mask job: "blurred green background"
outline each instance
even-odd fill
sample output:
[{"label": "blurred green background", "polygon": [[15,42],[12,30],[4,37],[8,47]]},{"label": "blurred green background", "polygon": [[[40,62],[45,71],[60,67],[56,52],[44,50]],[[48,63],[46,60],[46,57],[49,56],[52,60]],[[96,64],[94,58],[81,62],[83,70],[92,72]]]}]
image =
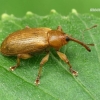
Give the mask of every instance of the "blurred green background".
[{"label": "blurred green background", "polygon": [[[67,15],[71,12],[71,8],[72,10],[73,8],[77,10],[78,12],[82,14],[83,13],[90,13],[100,17],[100,5],[100,0],[0,0],[0,16],[3,13],[14,14],[14,15],[19,17],[24,16],[27,11],[31,11],[39,15],[45,15],[49,14],[49,13],[51,9],[55,9],[58,12],[63,15]],[[90,11],[91,8],[98,8],[99,10],[99,11]]]}]

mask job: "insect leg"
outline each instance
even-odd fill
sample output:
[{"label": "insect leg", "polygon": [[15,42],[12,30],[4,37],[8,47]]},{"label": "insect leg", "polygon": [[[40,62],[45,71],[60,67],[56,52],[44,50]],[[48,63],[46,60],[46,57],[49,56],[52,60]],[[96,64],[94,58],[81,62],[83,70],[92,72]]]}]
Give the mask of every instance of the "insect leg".
[{"label": "insect leg", "polygon": [[62,30],[61,26],[58,26],[57,29],[58,31],[62,31]]},{"label": "insect leg", "polygon": [[70,72],[74,75],[77,76],[78,74],[78,72],[72,69],[72,67],[66,55],[58,51],[57,52],[58,56],[66,63],[68,64],[70,68]]},{"label": "insect leg", "polygon": [[40,77],[42,70],[43,65],[47,62],[49,57],[49,53],[41,60],[39,69],[37,77],[35,83],[36,85],[40,84],[39,79],[40,81]]},{"label": "insect leg", "polygon": [[18,54],[17,57],[17,64],[14,66],[10,67],[10,70],[13,71],[20,65],[20,59],[22,58],[23,59],[27,59],[31,57],[31,55],[27,54]]}]

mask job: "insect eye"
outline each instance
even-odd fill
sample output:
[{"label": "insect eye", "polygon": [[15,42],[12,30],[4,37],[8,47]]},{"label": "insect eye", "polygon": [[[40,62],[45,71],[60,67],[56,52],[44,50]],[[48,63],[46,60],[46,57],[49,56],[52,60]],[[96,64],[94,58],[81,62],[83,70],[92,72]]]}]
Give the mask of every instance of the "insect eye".
[{"label": "insect eye", "polygon": [[71,40],[70,39],[67,35],[66,40],[67,41]]}]

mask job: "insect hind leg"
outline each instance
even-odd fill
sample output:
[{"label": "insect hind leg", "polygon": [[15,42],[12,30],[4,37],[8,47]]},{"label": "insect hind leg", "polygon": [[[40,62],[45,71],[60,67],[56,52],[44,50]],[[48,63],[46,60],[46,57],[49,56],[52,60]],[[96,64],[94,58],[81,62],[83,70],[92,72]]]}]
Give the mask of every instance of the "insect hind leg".
[{"label": "insect hind leg", "polygon": [[17,57],[17,64],[14,66],[10,67],[10,70],[13,71],[19,66],[20,66],[20,59],[26,59],[31,58],[31,55],[29,54],[18,54]]}]

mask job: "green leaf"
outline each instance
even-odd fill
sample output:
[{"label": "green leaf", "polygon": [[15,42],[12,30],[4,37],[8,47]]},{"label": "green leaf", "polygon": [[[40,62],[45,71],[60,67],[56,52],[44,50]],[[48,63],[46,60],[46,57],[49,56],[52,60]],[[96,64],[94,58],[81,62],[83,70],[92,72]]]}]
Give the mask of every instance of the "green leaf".
[{"label": "green leaf", "polygon": [[[73,37],[85,42],[86,43],[93,43],[96,45],[94,46],[90,46],[91,50],[91,52],[87,52],[83,47],[76,43],[72,42],[71,42],[67,45],[63,46],[60,51],[66,54],[69,60],[73,67],[73,69],[77,70],[79,74],[78,77],[74,77],[69,71],[68,65],[65,63],[59,58],[54,50],[51,50],[50,54],[49,61],[44,65],[40,82],[42,83],[38,86],[35,85],[34,82],[36,78],[39,67],[39,64],[41,60],[45,55],[44,53],[36,55],[34,55],[31,59],[23,60],[21,61],[21,65],[15,71],[11,72],[9,71],[9,67],[15,65],[16,63],[16,57],[10,57],[4,56],[0,53],[0,99],[3,100],[100,100],[100,47],[100,18],[98,18],[92,15],[88,14],[84,14],[82,15],[78,13],[74,10],[67,16],[63,16],[58,13],[54,10],[52,10],[50,14],[46,16],[39,16],[30,12],[26,12],[28,13],[22,18],[18,18],[13,15],[10,15],[4,14],[1,16],[0,25],[0,45],[4,39],[11,33],[17,30],[23,29],[27,26],[32,27],[48,27],[54,29],[56,29],[58,25],[62,26],[63,32],[67,33]],[[83,32],[83,30],[92,26],[96,24],[99,26],[98,27],[87,31]]]}]

